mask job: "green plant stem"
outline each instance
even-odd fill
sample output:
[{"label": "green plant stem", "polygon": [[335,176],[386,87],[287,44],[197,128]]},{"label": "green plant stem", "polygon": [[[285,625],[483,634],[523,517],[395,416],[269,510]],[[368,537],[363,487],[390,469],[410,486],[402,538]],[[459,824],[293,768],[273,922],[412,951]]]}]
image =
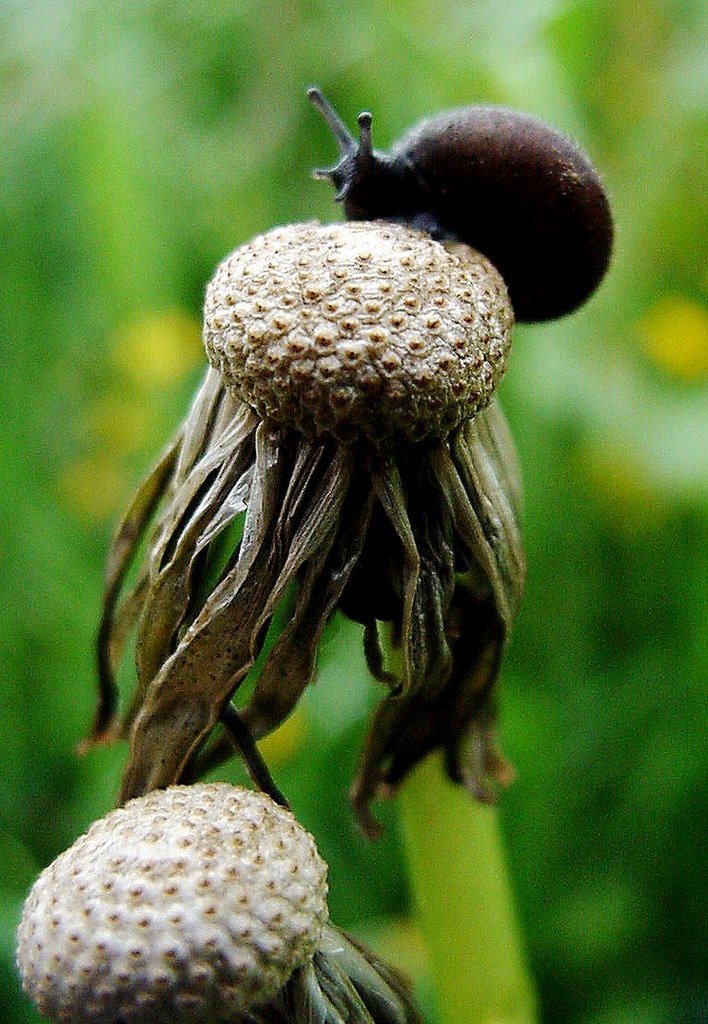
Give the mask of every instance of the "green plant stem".
[{"label": "green plant stem", "polygon": [[453,785],[445,776],[438,757],[429,757],[413,771],[402,787],[399,802],[413,894],[430,959],[441,1024],[532,1024],[537,1020],[535,995],[525,960],[506,870],[496,810],[476,804],[462,787]]}]

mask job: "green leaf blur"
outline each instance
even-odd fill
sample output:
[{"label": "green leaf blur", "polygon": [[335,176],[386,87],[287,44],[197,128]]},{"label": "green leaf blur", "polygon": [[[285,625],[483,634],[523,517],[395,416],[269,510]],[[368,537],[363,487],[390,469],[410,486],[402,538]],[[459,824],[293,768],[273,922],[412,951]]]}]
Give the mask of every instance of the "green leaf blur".
[{"label": "green leaf blur", "polygon": [[[519,328],[502,394],[524,465],[529,582],[503,677],[502,736],[519,778],[502,800],[502,821],[530,958],[547,1024],[697,1024],[708,1011],[700,948],[705,907],[700,902],[706,664],[708,325],[704,239],[706,216],[706,12],[701,0],[519,0],[398,4],[155,0],[100,5],[83,0],[6,0],[0,12],[0,407],[3,416],[0,557],[5,585],[0,618],[2,788],[0,802],[0,971],[5,1022],[38,1022],[14,977],[14,932],[22,899],[35,874],[113,803],[125,750],[99,750],[80,760],[73,751],[92,719],[93,649],[107,540],[117,512],[178,421],[203,370],[198,323],[203,289],[215,265],[230,249],[278,223],[341,216],[310,169],[333,161],[333,142],[304,95],[307,85],[318,83],[352,125],[361,108],[373,110],[375,143],[383,149],[419,117],[456,104],[499,103],[536,113],[580,141],[601,168],[616,212],[618,244],[610,276],[584,309],[557,323]],[[432,1023],[436,1014],[407,892],[394,806],[385,810],[387,838],[373,846],[357,836],[345,799],[362,725],[375,688],[366,681],[355,628],[336,622],[321,653],[321,679],[285,735],[269,740],[274,773],[331,864],[332,916],[413,973]],[[220,777],[242,779],[235,766]]]}]

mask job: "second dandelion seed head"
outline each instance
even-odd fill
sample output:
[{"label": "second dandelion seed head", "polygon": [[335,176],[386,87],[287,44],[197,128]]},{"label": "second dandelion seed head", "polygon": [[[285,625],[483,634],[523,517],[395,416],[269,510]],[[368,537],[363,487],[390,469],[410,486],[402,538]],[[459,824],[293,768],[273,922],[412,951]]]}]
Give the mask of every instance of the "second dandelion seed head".
[{"label": "second dandelion seed head", "polygon": [[220,1020],[237,1024],[294,1024],[302,1020],[347,1021],[355,1024],[421,1024],[405,981],[351,941],[328,921],[326,866],[311,836],[289,812],[260,793],[220,783],[155,790],[100,819],[39,875],[26,901],[18,933],[17,961],[24,987],[43,1015],[57,1024],[207,1024]]}]

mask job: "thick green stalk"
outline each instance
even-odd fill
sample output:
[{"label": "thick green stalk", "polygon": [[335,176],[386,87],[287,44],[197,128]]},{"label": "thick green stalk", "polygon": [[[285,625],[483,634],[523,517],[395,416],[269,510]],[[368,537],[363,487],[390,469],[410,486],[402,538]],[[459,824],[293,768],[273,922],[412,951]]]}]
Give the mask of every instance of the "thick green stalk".
[{"label": "thick green stalk", "polygon": [[441,1024],[533,1024],[537,1018],[534,992],[524,956],[506,870],[496,810],[476,804],[462,788],[447,781],[438,757],[430,757],[415,769],[400,790],[400,811],[412,886],[422,931],[429,953]]}]

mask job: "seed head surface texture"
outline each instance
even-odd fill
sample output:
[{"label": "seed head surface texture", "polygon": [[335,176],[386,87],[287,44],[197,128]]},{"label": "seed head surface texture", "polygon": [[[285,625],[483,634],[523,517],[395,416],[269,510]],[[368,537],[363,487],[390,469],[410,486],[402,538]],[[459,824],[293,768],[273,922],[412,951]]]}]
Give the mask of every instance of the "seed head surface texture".
[{"label": "seed head surface texture", "polygon": [[18,932],[17,960],[25,989],[48,1019],[69,1024],[203,1024],[239,1020],[239,1014],[272,998],[296,969],[311,958],[328,917],[326,869],[313,840],[291,814],[264,795],[235,786],[215,783],[172,787],[136,799],[98,821],[39,876],[27,899]]},{"label": "seed head surface texture", "polygon": [[400,224],[361,221],[321,225],[315,222],[280,227],[252,240],[222,261],[207,289],[204,314],[204,341],[210,361],[220,372],[228,388],[265,418],[294,427],[310,439],[328,433],[346,442],[365,439],[381,450],[429,438],[441,438],[489,403],[506,368],[514,316],[502,278],[488,260],[467,245],[437,241],[424,232]]}]

